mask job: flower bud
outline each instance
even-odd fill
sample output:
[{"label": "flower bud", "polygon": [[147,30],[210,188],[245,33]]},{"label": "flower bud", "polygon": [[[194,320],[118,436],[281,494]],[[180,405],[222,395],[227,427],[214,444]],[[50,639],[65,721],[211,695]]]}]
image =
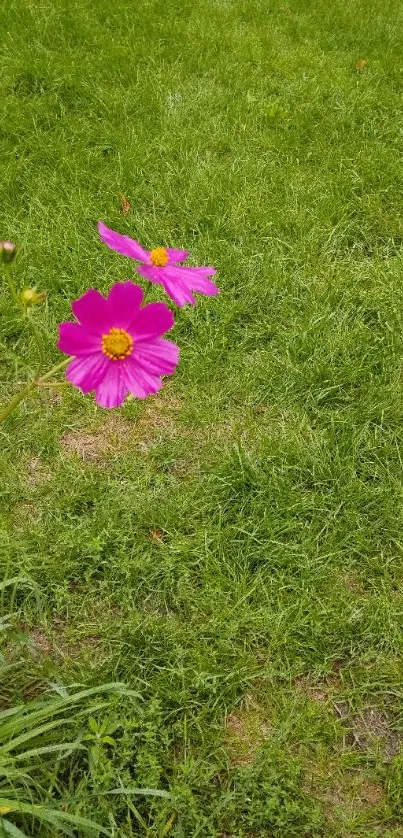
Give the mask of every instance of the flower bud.
[{"label": "flower bud", "polygon": [[16,255],[17,248],[15,244],[9,241],[2,241],[0,244],[0,260],[6,264],[12,262]]},{"label": "flower bud", "polygon": [[21,293],[21,299],[25,306],[30,306],[39,304],[43,302],[46,298],[46,292],[39,292],[34,288],[25,288]]}]

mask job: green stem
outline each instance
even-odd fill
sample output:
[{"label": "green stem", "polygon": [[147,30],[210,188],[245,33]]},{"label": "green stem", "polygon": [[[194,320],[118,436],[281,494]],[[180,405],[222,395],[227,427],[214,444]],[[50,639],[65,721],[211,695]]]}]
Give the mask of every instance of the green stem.
[{"label": "green stem", "polygon": [[50,379],[56,373],[60,371],[66,367],[72,359],[69,357],[64,359],[52,368],[45,374],[36,380],[37,385],[40,386],[42,382]]},{"label": "green stem", "polygon": [[18,393],[13,397],[7,405],[0,413],[0,425],[9,416],[18,405],[37,385],[36,380],[30,382]]},{"label": "green stem", "polygon": [[41,377],[37,377],[26,385],[21,391],[14,396],[6,406],[0,412],[0,425],[13,411],[35,388],[40,386],[42,382],[50,379],[53,375],[66,367],[71,359],[70,357],[63,360],[53,367]]},{"label": "green stem", "polygon": [[142,305],[145,306],[147,302],[149,295],[152,289],[152,284],[149,280],[146,287],[143,298]]},{"label": "green stem", "polygon": [[9,265],[5,265],[4,268],[6,278],[13,301],[20,311],[24,309],[18,293],[12,274],[11,262]]},{"label": "green stem", "polygon": [[3,267],[11,296],[16,306],[22,314],[24,320],[26,320],[37,345],[39,355],[38,370],[38,375],[42,368],[44,359],[44,343],[42,335],[33,322],[29,313],[17,290],[12,273],[12,268],[11,263]]},{"label": "green stem", "polygon": [[26,315],[27,323],[32,333],[36,343],[38,350],[39,359],[38,362],[38,367],[37,376],[41,370],[43,366],[44,360],[44,343],[42,334],[33,321],[30,314],[27,311]]}]

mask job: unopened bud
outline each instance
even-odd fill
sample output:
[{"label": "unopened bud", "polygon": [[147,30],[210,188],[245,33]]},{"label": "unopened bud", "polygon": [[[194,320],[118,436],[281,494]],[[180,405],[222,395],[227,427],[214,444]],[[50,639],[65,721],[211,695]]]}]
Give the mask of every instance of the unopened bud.
[{"label": "unopened bud", "polygon": [[0,244],[0,257],[2,262],[6,264],[12,262],[16,254],[17,248],[15,244],[9,241],[2,241]]},{"label": "unopened bud", "polygon": [[39,292],[34,288],[25,288],[21,293],[21,297],[22,301],[26,306],[30,306],[39,304],[43,302],[46,298],[46,292]]}]

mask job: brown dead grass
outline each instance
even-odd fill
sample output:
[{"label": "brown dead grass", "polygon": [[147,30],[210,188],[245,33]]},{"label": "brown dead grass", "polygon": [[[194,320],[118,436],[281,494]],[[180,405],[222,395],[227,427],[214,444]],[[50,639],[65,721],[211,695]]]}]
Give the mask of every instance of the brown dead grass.
[{"label": "brown dead grass", "polygon": [[40,514],[40,508],[37,503],[23,501],[14,505],[13,510],[13,515],[14,523],[17,528],[25,529],[28,524],[32,523]]},{"label": "brown dead grass", "polygon": [[73,454],[86,461],[101,462],[132,447],[144,452],[148,451],[154,445],[167,437],[171,438],[181,432],[174,414],[181,407],[178,398],[164,394],[153,398],[146,402],[140,416],[135,420],[129,420],[115,412],[111,413],[102,424],[93,429],[89,428],[73,430],[63,435],[60,440],[61,447],[69,455]]},{"label": "brown dead grass", "polygon": [[350,724],[350,730],[354,746],[363,751],[372,751],[379,750],[386,761],[390,761],[400,750],[400,736],[391,728],[391,722],[387,714],[376,707],[368,707],[352,717]]},{"label": "brown dead grass", "polygon": [[46,656],[52,653],[53,649],[52,644],[49,639],[39,627],[35,627],[27,630],[27,636],[29,640],[31,646],[34,651]]},{"label": "brown dead grass", "polygon": [[[57,615],[53,616],[51,623],[47,626],[40,625],[30,626],[23,622],[19,626],[28,641],[28,651],[36,657],[52,659],[55,664],[67,663],[78,658],[99,661],[103,656],[106,648],[102,638],[99,634],[99,621],[94,615],[94,620],[89,615],[85,624],[78,627],[70,624],[67,620]],[[102,625],[121,618],[121,612],[116,608],[104,609],[102,616]],[[10,655],[14,651],[10,649]]]},{"label": "brown dead grass", "polygon": [[36,456],[27,461],[26,468],[26,474],[25,481],[28,488],[34,488],[47,482],[52,477],[51,473],[43,462],[41,458]]},{"label": "brown dead grass", "polygon": [[247,696],[239,709],[228,715],[225,730],[225,749],[233,766],[243,766],[252,764],[259,749],[269,737],[272,729],[263,710],[251,696]]},{"label": "brown dead grass", "polygon": [[111,414],[101,426],[93,430],[85,430],[79,429],[66,433],[60,438],[60,443],[65,452],[69,454],[74,454],[80,458],[89,461],[101,461],[106,457],[111,456],[121,450],[126,444],[132,432],[132,424],[117,414]]},{"label": "brown dead grass", "polygon": [[379,752],[384,760],[388,762],[400,751],[401,738],[394,730],[390,719],[387,713],[375,706],[369,706],[355,714],[351,714],[349,703],[343,699],[333,702],[334,710],[345,726],[347,730],[346,742],[361,751],[374,753]]},{"label": "brown dead grass", "polygon": [[361,797],[363,801],[371,806],[375,806],[382,802],[384,798],[384,790],[380,784],[366,779],[364,779],[361,784]]},{"label": "brown dead grass", "polygon": [[212,421],[200,424],[180,415],[183,407],[181,400],[170,389],[168,384],[160,394],[148,399],[141,407],[138,417],[130,420],[115,411],[93,429],[88,427],[71,430],[61,437],[60,442],[62,449],[69,455],[74,455],[85,461],[100,463],[115,455],[131,449],[145,455],[162,442],[177,439],[186,442],[186,457],[177,458],[172,464],[171,473],[179,479],[183,478],[196,469],[200,453],[207,448],[210,454],[214,449],[222,453],[223,448],[233,445],[235,441],[240,440],[251,449],[268,433],[277,436],[290,431],[290,422],[298,429],[301,420],[275,411],[272,407],[265,405],[247,408],[247,416],[244,409],[234,413],[223,421],[218,422]]},{"label": "brown dead grass", "polygon": [[71,642],[65,633],[58,633],[54,630],[58,627],[55,623],[49,632],[45,633],[45,629],[41,627],[33,627],[28,629],[21,625],[28,640],[31,650],[37,655],[47,657],[52,657],[56,661],[71,657],[75,657],[87,649],[92,650],[98,647],[101,643],[100,637],[90,635],[82,637],[79,641]]},{"label": "brown dead grass", "polygon": [[365,775],[364,770],[357,769],[353,771],[346,769],[335,759],[327,759],[323,762],[311,762],[306,766],[304,788],[305,792],[320,803],[329,827],[330,834],[334,835],[334,828],[338,829],[337,835],[347,838],[351,834],[343,830],[343,824],[349,823],[356,818],[376,815],[376,810],[383,805],[385,798],[384,790],[379,783]]},{"label": "brown dead grass", "polygon": [[330,702],[342,687],[342,681],[337,673],[319,681],[314,681],[308,676],[303,676],[294,680],[294,686],[298,692],[305,696],[308,700],[320,703]]}]

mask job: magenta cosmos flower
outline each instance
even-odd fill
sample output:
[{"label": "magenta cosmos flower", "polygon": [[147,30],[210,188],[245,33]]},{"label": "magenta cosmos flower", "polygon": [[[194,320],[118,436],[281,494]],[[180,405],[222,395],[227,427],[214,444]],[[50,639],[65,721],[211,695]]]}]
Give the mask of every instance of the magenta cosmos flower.
[{"label": "magenta cosmos flower", "polygon": [[96,401],[102,407],[113,408],[121,405],[129,392],[140,399],[157,392],[162,386],[161,376],[173,374],[178,362],[180,348],[161,336],[174,326],[173,314],[165,303],[152,303],[140,308],[144,291],[138,286],[130,282],[114,284],[106,300],[97,290],[90,289],[80,298],[72,303],[72,310],[78,321],[60,323],[58,348],[64,353],[75,356],[66,369],[66,378],[85,393],[95,390]]},{"label": "magenta cosmos flower", "polygon": [[108,228],[103,222],[99,222],[98,227],[100,238],[107,246],[121,254],[143,263],[136,267],[136,271],[143,277],[153,283],[162,285],[167,293],[178,306],[183,306],[188,303],[195,304],[196,300],[193,295],[193,291],[210,296],[214,296],[219,293],[219,289],[208,277],[216,274],[216,269],[212,267],[193,267],[176,264],[184,261],[189,255],[188,251],[162,247],[158,247],[149,251],[145,250],[138,242],[128,236],[122,235]]}]

